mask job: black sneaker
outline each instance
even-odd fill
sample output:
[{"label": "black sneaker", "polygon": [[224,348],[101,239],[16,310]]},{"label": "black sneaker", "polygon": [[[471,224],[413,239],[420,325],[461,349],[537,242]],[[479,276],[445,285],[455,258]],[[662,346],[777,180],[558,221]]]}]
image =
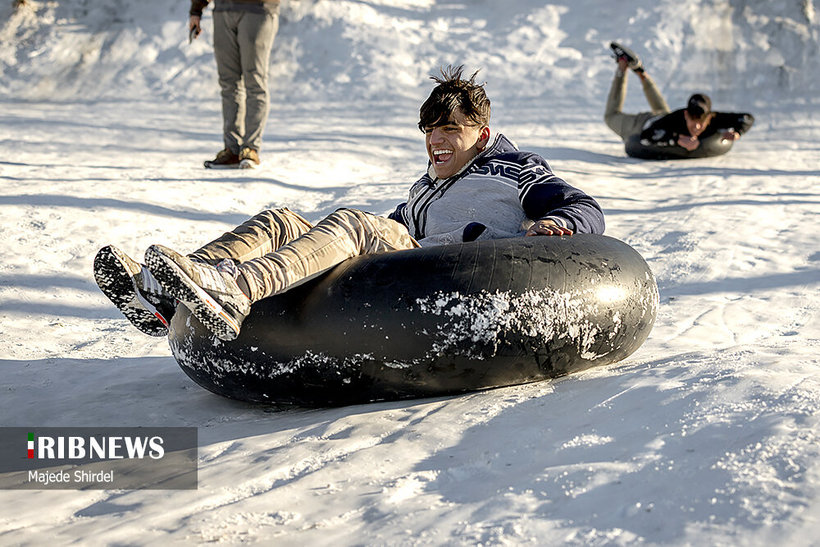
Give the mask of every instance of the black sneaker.
[{"label": "black sneaker", "polygon": [[167,336],[169,322],[174,313],[176,304],[172,297],[163,291],[158,283],[146,268],[129,257],[115,246],[105,246],[97,254],[94,261],[94,279],[102,291],[133,325],[141,331],[152,336]]},{"label": "black sneaker", "polygon": [[250,311],[251,301],[239,288],[234,277],[210,265],[194,261],[166,247],[159,245],[151,245],[145,253],[146,265],[162,286],[166,290],[188,308],[218,338],[224,340],[234,340],[238,335],[243,321]]},{"label": "black sneaker", "polygon": [[239,168],[240,164],[240,160],[239,155],[226,148],[220,151],[216,156],[214,160],[209,160],[204,162],[204,166],[207,168],[218,169],[232,169]]},{"label": "black sneaker", "polygon": [[616,59],[624,58],[627,62],[627,67],[632,70],[638,72],[643,70],[642,63],[640,59],[636,53],[630,49],[615,42],[611,42],[610,46]]}]

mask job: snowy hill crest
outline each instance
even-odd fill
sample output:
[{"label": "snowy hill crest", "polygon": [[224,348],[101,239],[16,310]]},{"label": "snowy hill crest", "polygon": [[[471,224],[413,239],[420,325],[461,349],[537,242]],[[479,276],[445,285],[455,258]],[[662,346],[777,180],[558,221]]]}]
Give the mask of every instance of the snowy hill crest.
[{"label": "snowy hill crest", "polygon": [[[624,5],[589,0],[552,2],[544,5],[528,1],[455,3],[418,0],[362,2],[354,0],[284,0],[281,12],[281,26],[272,58],[272,77],[275,93],[285,98],[374,97],[395,94],[412,98],[423,92],[425,77],[440,66],[452,63],[483,67],[489,77],[529,83],[520,87],[521,97],[571,92],[587,100],[600,101],[601,92],[596,84],[611,67],[605,48],[610,39],[622,39],[625,32],[637,38],[632,45],[644,55],[657,81],[708,89],[731,96],[740,88],[753,87],[770,96],[797,95],[816,85],[812,75],[820,72],[817,17],[812,1],[727,1],[716,0],[643,2]],[[138,96],[209,98],[216,84],[209,34],[210,11],[206,12],[204,37],[189,46],[186,35],[187,3],[152,0],[136,3],[119,0],[96,2],[84,0],[48,1],[32,0],[16,10],[8,4],[0,9],[0,17],[6,21],[0,31],[0,89],[8,95],[23,98],[80,98]],[[596,19],[584,16],[594,11]]]}]

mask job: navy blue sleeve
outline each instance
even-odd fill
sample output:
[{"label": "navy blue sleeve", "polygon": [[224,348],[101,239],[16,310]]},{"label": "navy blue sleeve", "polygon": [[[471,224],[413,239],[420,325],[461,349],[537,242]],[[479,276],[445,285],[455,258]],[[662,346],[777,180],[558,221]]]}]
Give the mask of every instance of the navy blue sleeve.
[{"label": "navy blue sleeve", "polygon": [[397,206],[395,210],[386,217],[390,219],[398,222],[406,226],[403,215],[403,212],[406,207],[407,203],[403,202]]},{"label": "navy blue sleeve", "polygon": [[597,201],[582,191],[570,185],[553,173],[546,161],[534,154],[527,157],[519,179],[519,197],[525,213],[532,220],[547,218],[559,219],[564,225],[575,233],[585,233],[602,234],[605,229],[604,215]]},{"label": "navy blue sleeve", "polygon": [[208,4],[210,0],[192,0],[190,9],[189,14],[193,16],[200,16],[201,18],[204,9]]}]

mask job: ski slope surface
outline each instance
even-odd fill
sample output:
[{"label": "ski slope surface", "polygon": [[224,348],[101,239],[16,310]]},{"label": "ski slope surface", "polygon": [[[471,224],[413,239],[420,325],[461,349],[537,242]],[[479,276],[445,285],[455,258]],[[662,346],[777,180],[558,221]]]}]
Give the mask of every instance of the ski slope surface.
[{"label": "ski slope surface", "polygon": [[[820,545],[820,250],[820,27],[816,0],[639,0],[635,2],[509,0],[284,0],[271,62],[272,105],[259,170],[205,171],[201,165],[221,148],[221,123],[209,8],[201,38],[188,45],[186,2],[106,0],[29,1],[22,8],[0,7],[0,427],[186,426],[199,428],[197,490],[0,490],[0,545],[153,545],[186,544],[366,545]],[[342,205],[384,214],[392,210],[427,166],[423,138],[416,127],[419,106],[433,86],[428,76],[449,63],[480,71],[493,105],[492,128],[546,158],[559,176],[597,198],[607,217],[607,234],[629,243],[645,257],[659,282],[659,317],[647,342],[625,361],[561,379],[451,397],[318,409],[255,406],[223,399],[194,385],[177,366],[164,339],[141,335],[106,299],[92,280],[92,260],[99,247],[113,243],[137,259],[152,242],[189,252],[266,207],[290,207],[314,222]],[[636,49],[673,109],[698,90],[711,95],[715,110],[753,112],[757,124],[724,156],[697,160],[650,162],[626,158],[620,141],[603,123],[604,101],[616,67],[607,50],[612,39]],[[646,109],[637,78],[630,76],[627,111]]]}]

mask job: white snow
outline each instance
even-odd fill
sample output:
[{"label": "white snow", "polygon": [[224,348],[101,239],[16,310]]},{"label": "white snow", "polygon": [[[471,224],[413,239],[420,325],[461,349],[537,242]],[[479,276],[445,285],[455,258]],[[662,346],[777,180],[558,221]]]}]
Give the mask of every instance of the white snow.
[{"label": "white snow", "polygon": [[[207,172],[200,165],[221,148],[219,103],[208,10],[202,39],[187,44],[187,2],[141,1],[32,0],[16,12],[6,0],[0,12],[0,426],[193,426],[200,431],[198,491],[0,491],[0,545],[117,544],[484,545],[818,545],[820,534],[820,144],[820,31],[815,0],[639,0],[634,2],[506,0],[286,0],[272,60],[273,102],[259,171]],[[479,69],[494,105],[493,124],[524,148],[544,155],[558,174],[599,199],[607,215],[607,234],[628,242],[648,260],[660,284],[659,317],[647,343],[624,362],[562,379],[460,396],[316,410],[267,408],[228,401],[195,386],[176,365],[165,340],[147,337],[132,328],[94,285],[90,265],[98,248],[114,243],[136,258],[153,242],[188,252],[265,207],[288,206],[314,221],[341,205],[387,213],[426,166],[422,137],[416,128],[418,106],[432,87],[427,76],[449,62]],[[614,70],[606,45],[615,38],[636,48],[674,109],[696,90],[711,93],[716,110],[754,112],[757,124],[725,157],[677,162],[648,162],[625,158],[622,146],[601,120],[605,98]],[[627,110],[644,109],[637,78],[631,75]]]}]

